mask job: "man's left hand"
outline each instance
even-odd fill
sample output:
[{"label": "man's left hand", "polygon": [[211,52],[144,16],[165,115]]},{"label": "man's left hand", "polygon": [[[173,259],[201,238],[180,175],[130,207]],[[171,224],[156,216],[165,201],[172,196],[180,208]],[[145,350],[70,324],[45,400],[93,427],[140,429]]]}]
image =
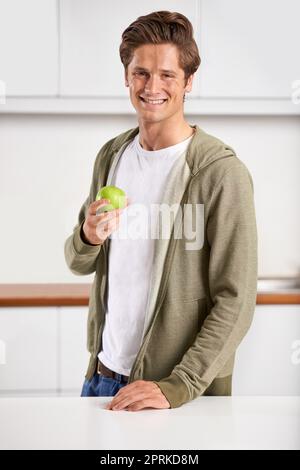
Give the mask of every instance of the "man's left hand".
[{"label": "man's left hand", "polygon": [[151,381],[138,380],[121,388],[110,403],[105,408],[109,410],[117,410],[136,411],[148,408],[161,409],[170,408],[170,404],[158,386],[158,385]]}]

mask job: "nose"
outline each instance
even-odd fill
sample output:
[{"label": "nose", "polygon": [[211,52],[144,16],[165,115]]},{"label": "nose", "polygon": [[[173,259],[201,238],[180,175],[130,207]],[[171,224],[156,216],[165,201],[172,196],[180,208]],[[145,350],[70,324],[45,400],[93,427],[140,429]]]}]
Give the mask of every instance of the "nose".
[{"label": "nose", "polygon": [[152,95],[155,95],[155,93],[159,92],[159,77],[158,77],[155,75],[151,75],[147,80],[145,87],[145,92]]}]

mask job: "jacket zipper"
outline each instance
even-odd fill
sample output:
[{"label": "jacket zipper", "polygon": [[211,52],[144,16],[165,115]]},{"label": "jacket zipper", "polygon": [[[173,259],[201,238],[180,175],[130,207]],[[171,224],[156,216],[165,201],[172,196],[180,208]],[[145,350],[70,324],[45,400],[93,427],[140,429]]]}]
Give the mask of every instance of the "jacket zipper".
[{"label": "jacket zipper", "polygon": [[108,243],[108,239],[103,243],[104,257],[104,264],[105,262],[104,270],[105,274],[106,272],[106,276],[105,285],[103,291],[101,291],[100,300],[101,300],[102,314],[102,325],[99,329],[97,340],[96,350],[98,355],[100,351],[100,345],[102,333],[104,328],[105,320],[105,296],[107,288],[108,280],[108,268],[107,270],[108,262],[108,252],[107,248],[106,243]]}]

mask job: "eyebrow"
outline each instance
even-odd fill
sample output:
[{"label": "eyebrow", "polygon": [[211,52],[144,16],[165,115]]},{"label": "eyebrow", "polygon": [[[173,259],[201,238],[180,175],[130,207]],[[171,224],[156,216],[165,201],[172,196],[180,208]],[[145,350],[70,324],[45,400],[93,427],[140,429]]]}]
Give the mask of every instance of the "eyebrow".
[{"label": "eyebrow", "polygon": [[[175,71],[167,69],[159,69],[159,71],[168,73],[172,74],[177,75]],[[149,72],[149,70],[145,68],[137,66],[132,70],[137,71],[144,71]]]}]

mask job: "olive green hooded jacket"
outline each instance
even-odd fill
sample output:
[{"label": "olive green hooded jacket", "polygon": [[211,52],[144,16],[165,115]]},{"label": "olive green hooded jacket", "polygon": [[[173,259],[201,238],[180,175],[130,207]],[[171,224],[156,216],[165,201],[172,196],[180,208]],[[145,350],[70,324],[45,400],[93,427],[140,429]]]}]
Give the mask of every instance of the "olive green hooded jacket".
[{"label": "olive green hooded jacket", "polygon": [[[162,203],[175,204],[178,208],[174,222],[170,227],[169,238],[156,238],[153,264],[143,338],[129,377],[128,383],[141,379],[155,382],[169,401],[171,408],[177,407],[201,395],[231,395],[231,383],[236,350],[251,324],[256,303],[257,283],[257,235],[252,178],[244,163],[237,157],[233,149],[193,124],[196,131],[187,150],[174,166],[169,178]],[[87,328],[87,346],[90,356],[86,377],[90,380],[96,371],[98,354],[101,350],[106,311],[109,245],[109,237],[103,245],[95,246],[84,243],[81,236],[82,227],[88,207],[95,199],[99,188],[110,183],[118,161],[125,147],[139,131],[138,127],[121,134],[107,142],[100,150],[95,161],[90,192],[80,210],[77,224],[65,243],[65,259],[70,270],[77,275],[95,274],[90,295]],[[184,209],[188,205],[203,204],[203,238],[201,248],[187,250],[187,240],[182,229]]]}]

